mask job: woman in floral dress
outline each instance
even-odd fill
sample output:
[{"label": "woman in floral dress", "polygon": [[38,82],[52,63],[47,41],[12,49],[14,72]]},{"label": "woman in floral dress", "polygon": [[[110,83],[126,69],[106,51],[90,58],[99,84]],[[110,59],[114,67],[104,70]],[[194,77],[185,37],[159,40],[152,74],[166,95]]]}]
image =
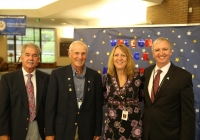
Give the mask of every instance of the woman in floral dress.
[{"label": "woman in floral dress", "polygon": [[107,106],[106,121],[103,139],[106,140],[141,140],[142,128],[141,114],[141,110],[139,106],[139,102],[143,96],[143,74],[134,71],[134,63],[132,55],[128,47],[124,45],[120,44],[113,49],[108,62],[108,73],[103,78],[104,102]]}]

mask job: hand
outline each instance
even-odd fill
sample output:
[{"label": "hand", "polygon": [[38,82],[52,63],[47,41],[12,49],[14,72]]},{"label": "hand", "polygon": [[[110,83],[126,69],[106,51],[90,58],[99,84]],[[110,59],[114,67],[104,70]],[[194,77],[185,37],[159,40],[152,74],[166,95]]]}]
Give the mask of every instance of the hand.
[{"label": "hand", "polygon": [[8,135],[2,135],[1,137],[0,135],[0,140],[10,140],[10,136]]},{"label": "hand", "polygon": [[100,140],[100,136],[94,136],[93,140]]},{"label": "hand", "polygon": [[54,140],[55,138],[55,136],[47,136],[46,135],[45,140]]}]

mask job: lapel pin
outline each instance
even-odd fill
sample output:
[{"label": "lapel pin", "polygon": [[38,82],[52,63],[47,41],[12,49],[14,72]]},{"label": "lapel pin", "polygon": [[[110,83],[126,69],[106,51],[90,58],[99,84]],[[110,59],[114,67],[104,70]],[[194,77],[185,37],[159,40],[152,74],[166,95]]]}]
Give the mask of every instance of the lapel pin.
[{"label": "lapel pin", "polygon": [[70,89],[69,87],[69,91],[72,91],[71,87]]},{"label": "lapel pin", "polygon": [[67,79],[70,80],[70,78]]},{"label": "lapel pin", "polygon": [[166,78],[169,80],[169,77]]}]

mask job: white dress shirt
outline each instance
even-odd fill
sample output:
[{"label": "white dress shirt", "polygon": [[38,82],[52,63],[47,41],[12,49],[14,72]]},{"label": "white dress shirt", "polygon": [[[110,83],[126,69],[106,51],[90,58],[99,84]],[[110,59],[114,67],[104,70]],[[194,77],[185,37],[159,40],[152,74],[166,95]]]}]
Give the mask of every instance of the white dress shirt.
[{"label": "white dress shirt", "polygon": [[[36,86],[36,70],[35,70],[31,73],[32,75],[31,80],[33,84],[34,90],[35,106],[36,108],[36,94],[37,96],[36,91],[37,87]],[[24,77],[25,84],[25,86],[28,78],[26,75],[30,73],[27,73],[23,67],[22,68],[22,69]]]},{"label": "white dress shirt", "polygon": [[[149,82],[148,87],[149,95],[151,98],[151,94],[153,83],[153,81],[157,73],[158,68],[159,69],[157,65],[156,65],[152,72]],[[171,64],[171,62],[169,62],[169,63],[160,69],[161,71],[162,69],[161,75],[160,73],[160,78],[159,85],[159,87],[163,79],[168,71]]]}]

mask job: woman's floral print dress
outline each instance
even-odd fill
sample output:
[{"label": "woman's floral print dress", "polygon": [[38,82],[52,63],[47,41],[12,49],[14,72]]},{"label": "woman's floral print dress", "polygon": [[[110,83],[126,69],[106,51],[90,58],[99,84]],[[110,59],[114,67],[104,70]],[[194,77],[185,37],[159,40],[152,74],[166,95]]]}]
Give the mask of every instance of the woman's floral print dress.
[{"label": "woman's floral print dress", "polygon": [[[137,73],[136,72],[134,76],[132,79],[128,79],[124,85],[123,87],[119,87],[116,77],[112,77],[108,74],[103,77],[104,102],[107,106],[108,113],[107,111],[106,115],[105,126],[103,139],[106,140],[141,140],[142,129],[141,112],[139,105],[139,100],[140,102],[143,96],[143,74]],[[128,117],[127,121],[121,119],[123,110],[129,111],[128,112]]]}]

